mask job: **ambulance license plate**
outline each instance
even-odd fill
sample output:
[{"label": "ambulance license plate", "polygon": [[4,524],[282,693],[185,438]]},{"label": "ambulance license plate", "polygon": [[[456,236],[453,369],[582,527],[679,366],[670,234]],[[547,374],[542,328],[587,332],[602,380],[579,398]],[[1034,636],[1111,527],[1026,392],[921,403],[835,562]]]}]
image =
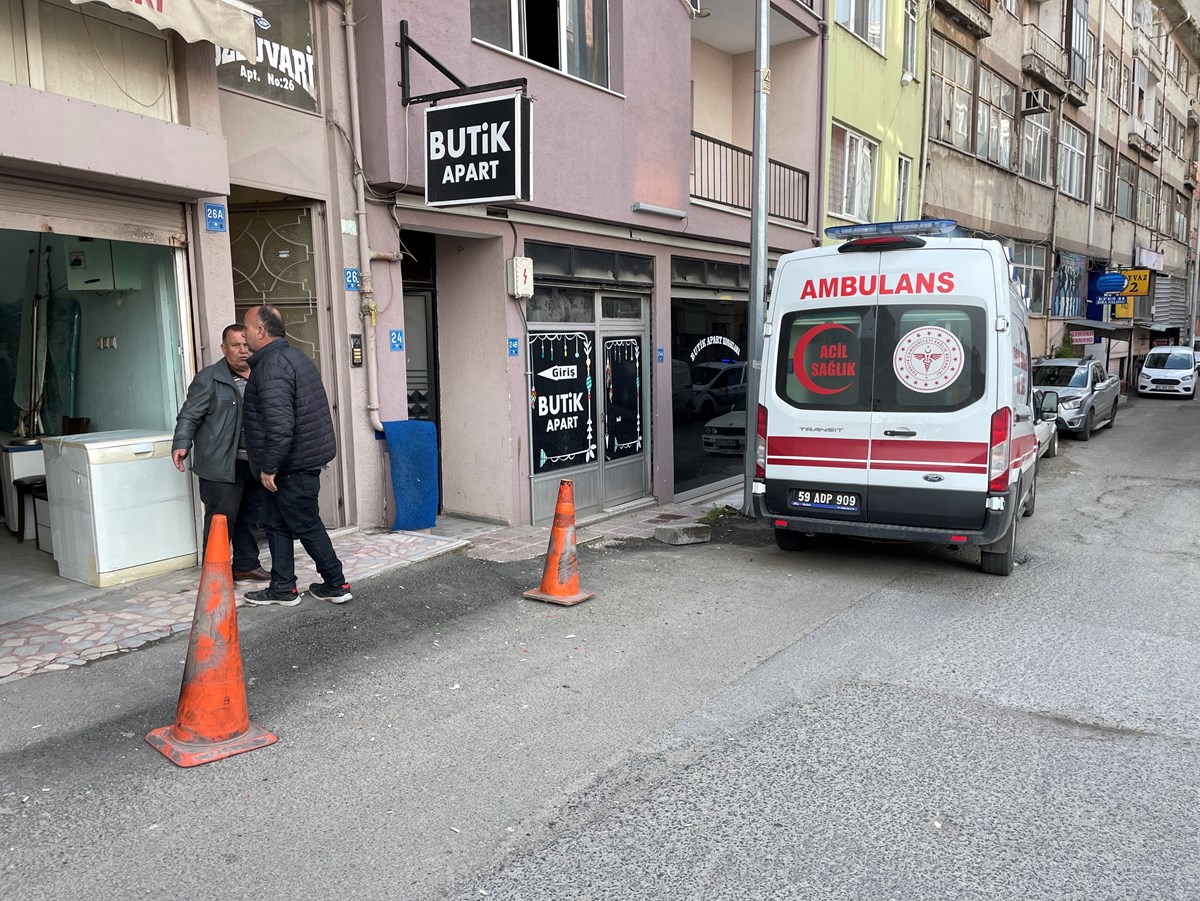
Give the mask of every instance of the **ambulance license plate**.
[{"label": "ambulance license plate", "polygon": [[859,513],[861,504],[860,495],[856,493],[831,491],[793,489],[790,493],[790,506],[801,509],[851,513]]}]

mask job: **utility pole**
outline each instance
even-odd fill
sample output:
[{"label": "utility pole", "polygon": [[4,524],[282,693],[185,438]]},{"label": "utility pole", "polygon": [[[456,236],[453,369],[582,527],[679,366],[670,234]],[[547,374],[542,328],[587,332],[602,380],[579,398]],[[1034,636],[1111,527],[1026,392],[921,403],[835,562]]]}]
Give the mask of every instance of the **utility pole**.
[{"label": "utility pole", "polygon": [[744,469],[744,487],[741,513],[751,515],[753,511],[752,492],[756,463],[757,403],[762,373],[763,328],[765,321],[766,266],[767,250],[768,144],[768,98],[770,91],[769,55],[770,51],[770,0],[756,0],[756,20],[752,173],[750,273],[750,292],[748,318],[748,359],[746,393],[746,423]]}]

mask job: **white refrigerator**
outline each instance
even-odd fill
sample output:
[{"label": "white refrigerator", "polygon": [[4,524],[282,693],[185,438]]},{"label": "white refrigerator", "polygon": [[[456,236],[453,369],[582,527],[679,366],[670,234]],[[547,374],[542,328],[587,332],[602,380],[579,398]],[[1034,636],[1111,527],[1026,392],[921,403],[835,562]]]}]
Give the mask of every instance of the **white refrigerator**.
[{"label": "white refrigerator", "polygon": [[54,557],[62,577],[103,588],[193,566],[197,561],[191,478],[175,469],[171,459],[172,434],[148,430],[129,430],[43,438]]}]

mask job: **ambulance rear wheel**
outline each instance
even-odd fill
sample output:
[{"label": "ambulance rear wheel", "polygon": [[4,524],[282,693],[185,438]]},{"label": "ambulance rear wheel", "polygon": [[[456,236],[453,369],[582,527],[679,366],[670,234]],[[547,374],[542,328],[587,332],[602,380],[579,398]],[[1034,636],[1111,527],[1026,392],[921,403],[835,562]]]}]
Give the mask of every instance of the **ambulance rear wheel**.
[{"label": "ambulance rear wheel", "polygon": [[776,528],[774,531],[776,543],[779,549],[786,551],[804,551],[808,545],[807,537],[799,532],[786,529]]},{"label": "ambulance rear wheel", "polygon": [[1015,539],[1018,517],[1014,516],[1008,530],[1002,538],[992,545],[984,546],[981,553],[981,571],[987,574],[1001,576],[1009,576],[1013,569],[1015,554]]}]

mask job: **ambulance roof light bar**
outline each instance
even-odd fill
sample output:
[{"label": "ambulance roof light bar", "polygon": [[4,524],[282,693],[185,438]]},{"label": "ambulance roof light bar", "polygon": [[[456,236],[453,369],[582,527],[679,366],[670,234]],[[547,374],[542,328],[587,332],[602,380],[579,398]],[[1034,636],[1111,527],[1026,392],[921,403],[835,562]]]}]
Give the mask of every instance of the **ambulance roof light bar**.
[{"label": "ambulance roof light bar", "polygon": [[825,235],[829,238],[837,240],[847,240],[874,237],[919,235],[948,235],[957,228],[957,221],[949,219],[923,219],[832,227],[825,229]]}]

